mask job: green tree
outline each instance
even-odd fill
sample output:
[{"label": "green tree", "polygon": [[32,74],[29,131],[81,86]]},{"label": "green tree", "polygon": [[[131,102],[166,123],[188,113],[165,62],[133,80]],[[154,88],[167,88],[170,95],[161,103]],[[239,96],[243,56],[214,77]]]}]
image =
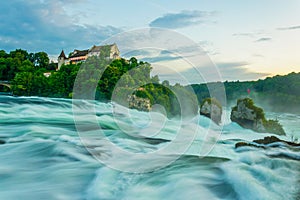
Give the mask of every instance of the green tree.
[{"label": "green tree", "polygon": [[35,53],[34,56],[34,62],[33,60],[34,65],[38,68],[47,68],[47,67],[49,64],[50,59],[49,58],[47,54],[48,53],[42,52],[37,52],[39,53]]}]

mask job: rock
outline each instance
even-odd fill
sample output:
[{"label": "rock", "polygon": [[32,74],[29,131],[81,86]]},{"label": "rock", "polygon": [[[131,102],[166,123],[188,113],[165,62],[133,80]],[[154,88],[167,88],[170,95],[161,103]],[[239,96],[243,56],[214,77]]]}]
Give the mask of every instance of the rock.
[{"label": "rock", "polygon": [[220,102],[214,98],[207,98],[206,100],[205,98],[200,106],[200,115],[203,115],[213,120],[216,124],[220,124],[221,123],[222,113],[222,107]]},{"label": "rock", "polygon": [[0,140],[0,145],[7,143],[6,142],[2,140]]},{"label": "rock", "polygon": [[257,132],[265,132],[274,133],[280,135],[285,135],[285,133],[282,127],[277,120],[266,120],[265,115],[263,109],[256,106],[254,104],[253,100],[249,98],[244,98],[246,99],[239,99],[236,106],[232,108],[231,116],[230,117],[232,121],[237,123],[241,126],[248,129],[251,129]]},{"label": "rock", "polygon": [[151,109],[151,103],[149,99],[145,98],[138,97],[135,95],[129,95],[127,101],[128,99],[129,104],[129,108],[133,109],[137,109],[137,110],[149,112]]},{"label": "rock", "polygon": [[245,146],[256,147],[261,148],[265,148],[267,147],[261,145],[266,145],[278,142],[284,143],[288,145],[296,147],[300,147],[300,144],[292,142],[285,141],[278,138],[274,136],[270,136],[266,137],[262,138],[264,139],[254,140],[253,139],[253,143],[241,142],[236,143],[235,148],[237,148]]},{"label": "rock", "polygon": [[259,146],[251,143],[243,142],[239,142],[235,144],[235,148],[243,147],[246,146],[253,147],[262,148],[266,148],[263,146]]},{"label": "rock", "polygon": [[283,141],[278,138],[274,136],[269,136],[271,137],[264,137],[263,139],[255,140],[252,141],[258,144],[265,144],[263,145],[270,144],[275,142],[279,142]]},{"label": "rock", "polygon": [[296,146],[296,147],[300,146],[300,144],[298,143],[286,141],[280,139],[274,136],[270,136],[268,137],[264,137],[264,139],[256,140],[252,141],[259,144],[264,144],[264,145],[273,143],[277,142],[281,142],[287,144],[291,146]]}]

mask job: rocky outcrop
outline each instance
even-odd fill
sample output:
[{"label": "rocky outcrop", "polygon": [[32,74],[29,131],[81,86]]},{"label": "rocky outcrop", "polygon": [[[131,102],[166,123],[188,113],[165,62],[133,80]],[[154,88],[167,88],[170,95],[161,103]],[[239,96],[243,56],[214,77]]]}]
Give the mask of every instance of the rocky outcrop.
[{"label": "rocky outcrop", "polygon": [[203,115],[213,120],[216,124],[220,124],[221,123],[222,113],[222,108],[221,103],[216,100],[217,99],[211,98],[207,98],[206,100],[205,98],[200,106],[200,115]]},{"label": "rocky outcrop", "polygon": [[230,117],[232,121],[237,123],[241,126],[248,129],[251,129],[257,132],[265,132],[274,133],[280,135],[285,135],[285,133],[282,127],[277,120],[266,120],[265,115],[263,109],[256,106],[254,104],[253,100],[249,98],[244,98],[246,99],[239,99],[236,106],[232,108],[231,116]]},{"label": "rocky outcrop", "polygon": [[245,146],[256,147],[261,148],[265,148],[267,147],[263,145],[273,144],[272,143],[280,142],[286,144],[290,146],[296,147],[300,147],[300,144],[292,142],[285,141],[278,138],[274,136],[270,136],[268,137],[264,137],[263,139],[255,140],[254,139],[252,143],[242,142],[240,142],[236,143],[235,148],[237,148]]},{"label": "rocky outcrop", "polygon": [[138,97],[135,95],[129,95],[128,98],[129,108],[133,109],[137,109],[137,110],[149,112],[151,109],[151,103],[149,99],[145,98]]}]

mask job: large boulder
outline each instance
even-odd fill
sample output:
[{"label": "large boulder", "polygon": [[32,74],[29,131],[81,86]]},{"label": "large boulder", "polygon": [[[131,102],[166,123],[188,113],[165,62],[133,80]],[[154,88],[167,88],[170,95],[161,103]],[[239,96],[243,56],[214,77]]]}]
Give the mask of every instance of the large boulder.
[{"label": "large boulder", "polygon": [[220,102],[214,98],[208,98],[203,100],[200,106],[200,115],[203,115],[213,120],[216,124],[220,124],[221,123],[222,115],[222,107]]},{"label": "large boulder", "polygon": [[248,129],[251,129],[257,132],[265,132],[274,133],[280,135],[285,135],[285,133],[282,127],[277,120],[267,120],[264,113],[263,109],[256,106],[254,104],[253,100],[249,98],[245,98],[243,99],[239,99],[236,106],[232,108],[231,116],[230,117],[232,121],[237,123],[241,126]]}]

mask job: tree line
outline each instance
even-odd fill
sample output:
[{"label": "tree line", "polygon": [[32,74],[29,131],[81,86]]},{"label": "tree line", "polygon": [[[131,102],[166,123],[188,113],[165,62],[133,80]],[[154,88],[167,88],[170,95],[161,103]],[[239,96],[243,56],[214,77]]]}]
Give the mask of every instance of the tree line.
[{"label": "tree line", "polygon": [[[287,75],[278,75],[273,77],[269,77],[265,79],[261,79],[256,81],[243,81],[245,82],[236,81],[230,82],[226,81],[223,83],[224,85],[227,98],[227,102],[229,106],[234,104],[237,99],[249,97],[253,99],[259,105],[269,111],[280,112],[300,113],[300,108],[299,104],[300,100],[300,73],[293,72]],[[217,90],[220,85],[219,83],[210,83],[206,84],[195,84],[191,85],[195,92],[200,103],[204,99],[210,96],[208,85],[211,90]]]},{"label": "tree line", "polygon": [[[49,63],[49,57],[45,52],[33,53],[29,53],[24,50],[18,49],[9,53],[2,50],[0,54],[0,63],[2,64],[0,70],[0,80],[7,80],[11,82],[14,95],[21,96],[34,96],[64,98],[71,98],[94,99],[102,101],[108,101],[113,100],[124,105],[128,104],[127,99],[128,95],[135,95],[139,97],[148,98],[152,105],[159,104],[164,108],[167,115],[171,117],[189,113],[198,113],[198,103],[192,92],[187,90],[182,86],[178,84],[171,86],[168,81],[160,82],[158,76],[151,76],[152,67],[148,62],[139,61],[133,57],[128,60],[123,58],[114,60],[108,60],[106,55],[109,55],[109,48],[103,48],[100,57],[90,57],[83,63],[64,65],[57,72],[55,63]],[[194,96],[194,101],[190,100],[185,103],[194,109],[181,109],[183,100],[182,97],[187,99]],[[48,77],[44,76],[45,71],[52,74]]]},{"label": "tree line", "polygon": [[[150,99],[152,105],[158,104],[163,105],[168,114],[174,116],[178,115],[186,110],[186,112],[196,113],[198,110],[198,102],[202,102],[206,98],[211,97],[209,90],[213,90],[217,94],[221,83],[194,84],[185,87],[178,84],[170,85],[168,81],[160,82],[158,76],[150,76],[152,68],[148,62],[139,61],[134,57],[128,60],[123,58],[115,60],[107,60],[107,55],[110,48],[104,48],[101,53],[102,57],[90,57],[84,64],[85,67],[81,67],[82,63],[66,65],[61,66],[60,70],[56,71],[57,64],[49,62],[49,58],[46,52],[29,53],[25,50],[19,49],[7,53],[3,50],[0,50],[0,80],[10,81],[12,85],[12,89],[15,95],[22,96],[35,96],[65,98],[80,97],[85,97],[89,96],[97,100],[105,101],[114,99],[118,99],[120,104],[126,104],[126,96],[133,94]],[[234,104],[237,99],[248,97],[252,98],[259,105],[270,111],[274,111],[300,113],[300,73],[291,73],[284,76],[277,76],[256,81],[247,81],[243,82],[237,81],[231,82],[225,81],[224,84],[228,105]],[[182,109],[181,102],[190,101],[188,107],[196,109]],[[80,84],[81,88],[76,88],[78,94],[74,94],[74,85],[76,78]],[[45,72],[51,72],[51,76],[47,77],[43,76]],[[192,87],[193,91],[188,90],[188,87]],[[94,89],[89,86],[94,83]]]}]

